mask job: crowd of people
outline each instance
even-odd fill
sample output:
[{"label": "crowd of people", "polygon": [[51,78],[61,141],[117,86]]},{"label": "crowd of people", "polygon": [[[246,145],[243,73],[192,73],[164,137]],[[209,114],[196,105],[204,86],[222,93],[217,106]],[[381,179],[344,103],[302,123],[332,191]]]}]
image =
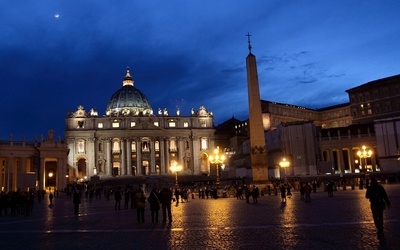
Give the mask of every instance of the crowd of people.
[{"label": "crowd of people", "polygon": [[[189,189],[184,187],[169,188],[165,187],[161,189],[156,188],[152,188],[148,196],[145,195],[145,186],[139,186],[136,190],[132,187],[128,187],[124,189],[118,186],[110,188],[105,188],[101,187],[93,188],[87,187],[83,189],[76,186],[70,186],[65,189],[66,196],[71,199],[74,206],[74,213],[79,215],[79,209],[83,194],[90,203],[95,199],[101,199],[102,195],[109,201],[113,196],[115,202],[114,205],[115,210],[121,210],[121,203],[124,198],[124,209],[136,209],[137,213],[137,223],[145,223],[145,212],[146,204],[149,203],[149,209],[151,213],[151,219],[152,223],[159,223],[159,211],[162,210],[162,222],[172,222],[171,203],[177,206],[181,203],[189,202],[189,198],[195,199],[195,190],[199,199],[215,199],[219,196],[217,187],[208,186],[200,187],[196,189]],[[292,189],[298,189],[300,196],[300,200],[304,200],[307,203],[311,202],[311,192],[316,193],[317,188],[322,184],[317,181],[308,182],[308,181],[294,183],[277,181],[268,185],[260,191],[259,187],[255,185],[240,185],[225,187],[223,192],[229,192],[235,195],[238,200],[246,200],[246,203],[250,203],[250,198],[253,203],[258,203],[258,198],[262,195],[277,195],[280,191],[281,202],[286,203],[288,198],[292,197]],[[43,190],[35,192],[31,191],[3,192],[0,193],[0,216],[15,216],[19,215],[28,216],[32,212],[36,197],[39,204],[44,199],[46,192]],[[382,233],[383,229],[383,212],[386,207],[390,207],[391,204],[384,188],[379,184],[375,178],[371,178],[371,180],[366,180],[365,183],[367,189],[366,198],[370,200],[372,214],[378,233]],[[340,184],[330,180],[324,183],[324,191],[328,192],[328,197],[333,197],[333,192],[337,189]],[[58,190],[53,191],[49,190],[48,194],[49,202],[49,207],[52,209],[53,199],[58,196]],[[364,181],[362,188],[360,183],[360,189],[364,188]]]}]

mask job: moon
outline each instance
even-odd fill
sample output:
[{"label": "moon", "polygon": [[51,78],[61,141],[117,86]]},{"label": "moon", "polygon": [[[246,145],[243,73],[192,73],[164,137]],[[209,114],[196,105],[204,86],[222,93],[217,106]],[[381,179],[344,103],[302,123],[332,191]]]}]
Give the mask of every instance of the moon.
[{"label": "moon", "polygon": [[56,14],[53,16],[57,19],[60,18],[60,14]]}]

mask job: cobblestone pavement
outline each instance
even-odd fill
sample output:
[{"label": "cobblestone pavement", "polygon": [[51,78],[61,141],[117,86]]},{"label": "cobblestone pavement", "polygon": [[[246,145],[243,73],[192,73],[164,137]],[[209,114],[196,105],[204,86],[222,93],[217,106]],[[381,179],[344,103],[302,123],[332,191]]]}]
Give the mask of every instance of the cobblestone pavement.
[{"label": "cobblestone pavement", "polygon": [[282,205],[279,196],[262,196],[257,204],[246,204],[244,200],[234,198],[202,199],[197,198],[173,207],[173,222],[152,224],[148,203],[145,211],[146,223],[136,223],[136,210],[128,209],[114,210],[114,201],[105,199],[89,201],[83,200],[78,217],[73,214],[72,201],[64,195],[55,198],[53,202],[54,206],[49,209],[47,201],[35,205],[34,210],[30,216],[0,217],[0,249],[155,249],[317,249],[400,249],[400,183],[385,186],[393,205],[385,213],[385,235],[378,237],[373,223],[368,201],[365,197],[365,190],[338,190],[331,199],[322,190],[312,195],[312,203],[306,203],[300,200],[298,192],[293,192],[292,198]]}]

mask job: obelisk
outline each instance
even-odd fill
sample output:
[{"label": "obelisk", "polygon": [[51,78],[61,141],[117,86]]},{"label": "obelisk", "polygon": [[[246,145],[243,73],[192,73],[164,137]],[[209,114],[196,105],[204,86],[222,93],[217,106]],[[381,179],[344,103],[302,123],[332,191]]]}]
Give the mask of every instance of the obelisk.
[{"label": "obelisk", "polygon": [[253,183],[260,183],[264,182],[268,180],[268,176],[267,155],[264,131],[259,87],[257,68],[256,62],[256,58],[251,52],[250,34],[245,35],[248,36],[248,42],[249,54],[246,58],[247,79],[248,89],[249,117],[249,125],[248,123],[250,142],[251,149],[250,156],[252,173]]}]

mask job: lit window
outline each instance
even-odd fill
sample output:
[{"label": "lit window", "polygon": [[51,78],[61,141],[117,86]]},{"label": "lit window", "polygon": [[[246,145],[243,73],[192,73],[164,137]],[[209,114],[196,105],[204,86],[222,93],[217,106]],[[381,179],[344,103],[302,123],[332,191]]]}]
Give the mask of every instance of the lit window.
[{"label": "lit window", "polygon": [[77,152],[78,154],[82,154],[85,153],[85,142],[84,140],[80,140],[79,142],[78,140],[77,147]]},{"label": "lit window", "polygon": [[101,123],[98,123],[98,128],[103,128],[103,123],[99,122]]},{"label": "lit window", "polygon": [[170,151],[172,152],[176,152],[177,150],[176,142],[175,139],[171,139],[170,142]]},{"label": "lit window", "polygon": [[136,122],[131,122],[130,125],[130,127],[135,127],[136,126]]},{"label": "lit window", "polygon": [[159,145],[159,141],[155,141],[155,151],[159,151],[160,149]]},{"label": "lit window", "polygon": [[133,141],[132,140],[131,147],[132,152],[136,152],[136,143],[137,142]]},{"label": "lit window", "polygon": [[206,127],[207,125],[205,120],[201,120],[200,123],[201,123],[201,127]]},{"label": "lit window", "polygon": [[176,125],[175,121],[170,121],[169,123],[169,127],[176,127]]},{"label": "lit window", "polygon": [[159,126],[159,122],[155,122],[153,123],[155,126]]},{"label": "lit window", "polygon": [[206,150],[207,148],[207,143],[208,145],[207,140],[206,138],[202,138],[201,141],[201,150]]},{"label": "lit window", "polygon": [[184,127],[189,127],[189,123],[188,122],[184,122]]},{"label": "lit window", "polygon": [[113,121],[112,126],[114,128],[119,128],[120,127],[120,123],[117,121]]},{"label": "lit window", "polygon": [[120,145],[119,141],[113,141],[113,147],[112,149],[113,153],[120,153]]}]

